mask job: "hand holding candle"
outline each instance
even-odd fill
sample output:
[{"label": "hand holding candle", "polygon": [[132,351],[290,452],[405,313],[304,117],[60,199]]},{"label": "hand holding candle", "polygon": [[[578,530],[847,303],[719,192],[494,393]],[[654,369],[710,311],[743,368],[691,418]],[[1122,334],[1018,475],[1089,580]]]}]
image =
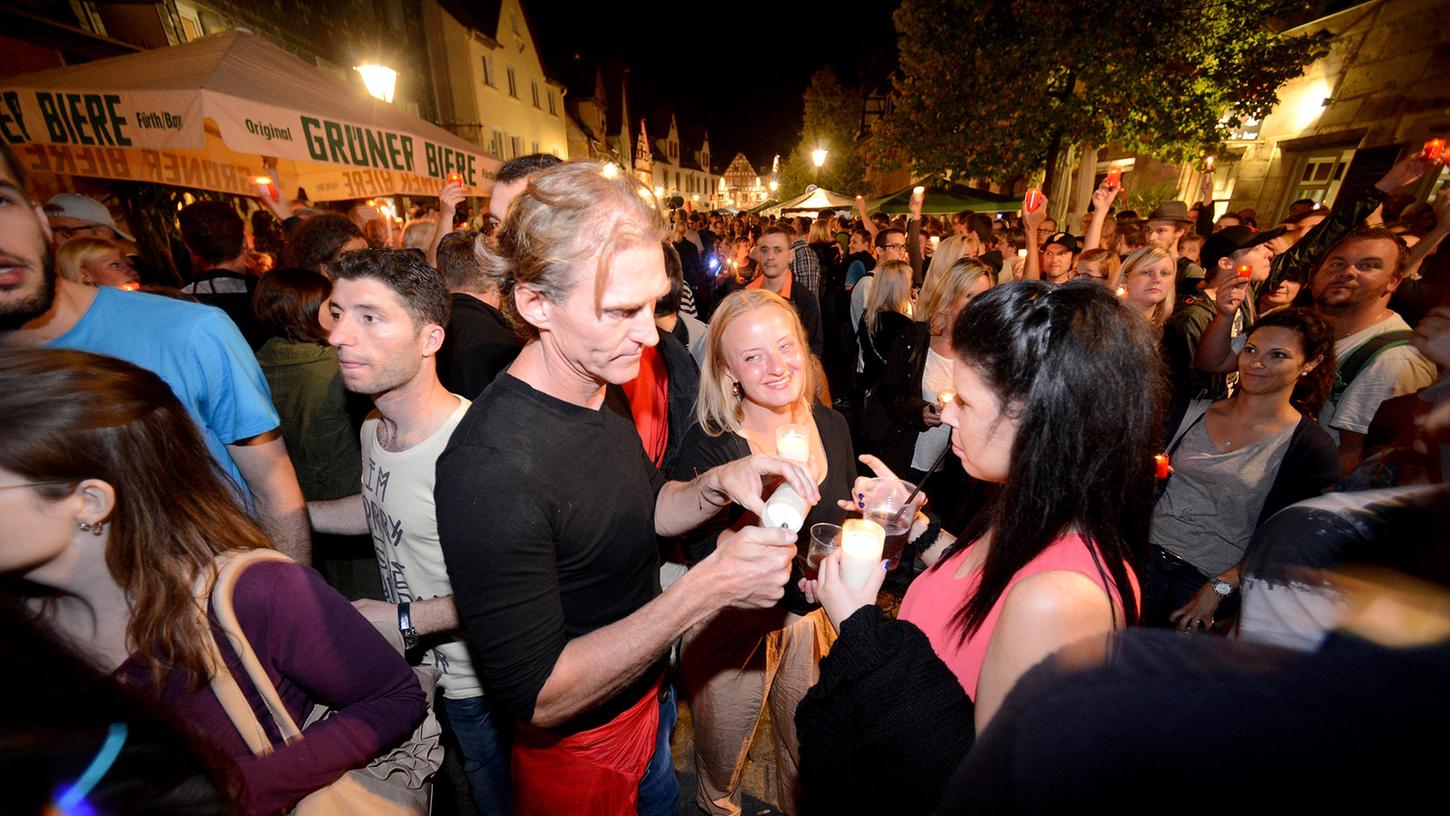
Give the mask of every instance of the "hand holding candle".
[{"label": "hand holding candle", "polygon": [[252,180],[257,187],[262,197],[274,204],[280,203],[280,195],[276,185],[275,180],[270,174],[254,176]]},{"label": "hand holding candle", "polygon": [[803,464],[808,463],[810,456],[810,431],[807,426],[799,424],[785,424],[776,429],[776,451],[778,456]]},{"label": "hand holding candle", "polygon": [[855,589],[860,589],[866,586],[874,571],[880,571],[885,537],[885,530],[876,522],[864,519],[848,519],[843,523],[841,538],[840,577],[845,586]]},{"label": "hand holding candle", "polygon": [[956,392],[952,389],[949,388],[938,391],[937,398],[937,404],[939,408],[944,408],[956,400]]},{"label": "hand holding candle", "polygon": [[1024,199],[1024,207],[1027,212],[1035,212],[1044,204],[1044,197],[1040,190],[1033,188],[1029,188]]},{"label": "hand holding candle", "polygon": [[1441,163],[1444,157],[1445,141],[1437,138],[1429,140],[1425,144],[1422,153],[1422,158],[1429,162]]},{"label": "hand holding candle", "polygon": [[1252,267],[1247,264],[1241,264],[1236,267],[1236,272],[1238,280],[1247,280],[1251,279],[1252,273]]},{"label": "hand holding candle", "polygon": [[1121,168],[1110,168],[1107,172],[1104,181],[1104,185],[1113,188],[1117,188],[1121,187],[1121,180],[1122,172]]}]

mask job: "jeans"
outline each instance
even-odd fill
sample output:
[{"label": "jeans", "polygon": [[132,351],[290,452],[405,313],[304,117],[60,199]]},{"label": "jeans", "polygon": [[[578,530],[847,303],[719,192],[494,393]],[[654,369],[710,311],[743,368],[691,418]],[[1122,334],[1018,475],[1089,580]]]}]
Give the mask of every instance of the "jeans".
[{"label": "jeans", "polygon": [[674,688],[666,677],[664,681],[664,695],[660,702],[660,713],[655,752],[639,785],[637,812],[642,816],[675,816],[678,812],[679,787],[673,763],[670,739],[677,717],[677,708]]},{"label": "jeans", "polygon": [[[460,746],[464,771],[474,802],[485,816],[507,816],[511,813],[512,795],[510,780],[510,743],[506,715],[491,711],[485,696],[455,699],[440,696],[441,709]],[[501,730],[495,723],[504,723]]]},{"label": "jeans", "polygon": [[1173,625],[1169,618],[1170,614],[1188,603],[1192,596],[1210,579],[1197,569],[1156,546],[1150,546],[1141,582],[1142,598],[1142,624],[1146,626],[1169,627]]}]

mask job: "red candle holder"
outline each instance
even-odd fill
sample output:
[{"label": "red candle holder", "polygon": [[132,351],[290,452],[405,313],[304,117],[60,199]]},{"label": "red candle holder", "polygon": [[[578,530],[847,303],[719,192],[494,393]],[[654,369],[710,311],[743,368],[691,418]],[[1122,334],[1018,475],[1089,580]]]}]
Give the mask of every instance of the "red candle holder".
[{"label": "red candle holder", "polygon": [[1024,204],[1025,208],[1028,212],[1034,212],[1042,206],[1044,198],[1041,192],[1035,188],[1029,188],[1026,193]]},{"label": "red candle holder", "polygon": [[1122,170],[1119,168],[1113,168],[1108,170],[1104,182],[1105,185],[1111,187],[1121,187],[1121,182]]},{"label": "red candle holder", "polygon": [[1169,457],[1165,454],[1159,454],[1154,456],[1155,468],[1155,478],[1160,481],[1167,479],[1171,472],[1170,462]]},{"label": "red candle holder", "polygon": [[1445,143],[1443,139],[1431,139],[1425,143],[1422,153],[1422,158],[1428,161],[1437,162],[1441,162],[1444,154]]},{"label": "red candle holder", "polygon": [[1247,264],[1242,264],[1237,267],[1236,271],[1238,279],[1243,280],[1247,280],[1251,278],[1252,272],[1251,266]]}]

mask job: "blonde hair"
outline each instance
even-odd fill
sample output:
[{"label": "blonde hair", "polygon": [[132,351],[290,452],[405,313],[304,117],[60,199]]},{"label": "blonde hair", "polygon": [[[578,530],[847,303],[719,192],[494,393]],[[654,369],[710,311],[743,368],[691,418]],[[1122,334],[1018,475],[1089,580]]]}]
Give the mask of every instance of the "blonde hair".
[{"label": "blonde hair", "polygon": [[828,219],[818,217],[812,222],[809,233],[808,243],[820,243],[832,241],[833,237],[830,231]]},{"label": "blonde hair", "polygon": [[1104,274],[1106,287],[1115,288],[1119,285],[1119,275],[1121,267],[1121,259],[1116,252],[1103,248],[1097,248],[1083,252],[1078,258],[1077,263],[1080,267],[1083,262],[1100,264]]},{"label": "blonde hair", "polygon": [[724,334],[732,322],[765,308],[780,308],[790,316],[798,347],[808,359],[800,374],[803,379],[800,396],[792,411],[809,413],[817,392],[818,368],[811,353],[807,335],[793,306],[781,296],[764,289],[742,289],[730,294],[718,305],[708,325],[704,363],[701,371],[696,410],[696,420],[707,435],[715,437],[727,432],[739,432],[743,422],[743,392],[736,396],[721,342]]},{"label": "blonde hair", "polygon": [[653,193],[632,175],[617,170],[610,175],[599,161],[570,161],[529,175],[526,187],[514,200],[492,243],[479,241],[477,252],[482,271],[498,286],[502,308],[523,338],[537,338],[538,330],[518,314],[515,288],[525,284],[553,303],[563,303],[577,283],[576,270],[593,261],[594,298],[597,309],[608,281],[609,264],[617,253],[641,246],[658,246],[669,234]]},{"label": "blonde hair", "polygon": [[900,260],[886,262],[875,269],[875,277],[866,301],[864,316],[868,330],[872,332],[876,331],[878,318],[882,311],[895,311],[904,315],[909,315],[911,308],[912,269],[909,263]]},{"label": "blonde hair", "polygon": [[951,327],[945,324],[957,299],[981,278],[985,277],[991,286],[995,284],[995,274],[987,264],[975,258],[962,257],[944,270],[928,277],[919,296],[917,313],[928,325],[932,333],[939,334],[948,333]]},{"label": "blonde hair", "polygon": [[413,248],[426,250],[429,246],[433,235],[433,229],[443,227],[435,220],[420,220],[409,221],[403,229],[403,239],[402,244],[403,248]]},{"label": "blonde hair", "polygon": [[86,265],[112,251],[119,251],[118,245],[106,239],[81,236],[69,240],[60,246],[55,255],[55,264],[58,274],[65,279],[78,283],[86,283],[83,270]]},{"label": "blonde hair", "polygon": [[[1154,262],[1167,260],[1174,270],[1174,279],[1176,283],[1177,269],[1176,261],[1170,251],[1160,246],[1148,245],[1134,251],[1124,260],[1119,276],[1120,285],[1126,286],[1129,279],[1143,267]],[[1151,326],[1162,329],[1173,310],[1176,294],[1171,288],[1163,301],[1156,306],[1148,319]]]}]

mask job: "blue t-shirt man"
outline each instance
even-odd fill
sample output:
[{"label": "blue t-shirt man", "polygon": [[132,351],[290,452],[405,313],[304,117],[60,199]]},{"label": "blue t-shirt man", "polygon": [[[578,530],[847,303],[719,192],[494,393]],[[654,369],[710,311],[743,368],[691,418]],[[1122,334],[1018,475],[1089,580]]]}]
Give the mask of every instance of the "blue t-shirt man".
[{"label": "blue t-shirt man", "polygon": [[115,357],[154,372],[168,384],[199,427],[214,458],[238,486],[242,496],[249,496],[246,483],[224,446],[275,429],[281,424],[260,366],[235,324],[221,309],[167,297],[100,287],[91,306],[70,330],[45,345],[49,348],[75,349]]}]

